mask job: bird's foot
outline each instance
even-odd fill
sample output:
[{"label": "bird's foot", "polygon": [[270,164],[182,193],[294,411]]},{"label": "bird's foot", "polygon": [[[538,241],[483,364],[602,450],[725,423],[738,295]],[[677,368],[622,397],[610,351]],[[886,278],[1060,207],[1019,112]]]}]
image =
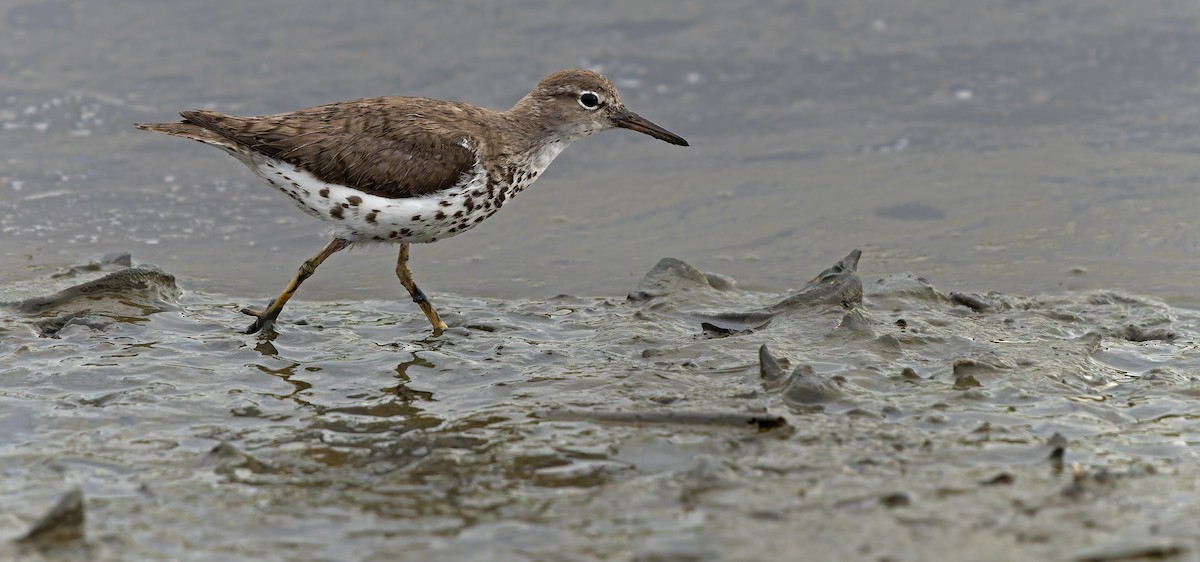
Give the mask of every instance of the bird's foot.
[{"label": "bird's foot", "polygon": [[439,322],[441,323],[432,325],[432,337],[436,338],[442,335],[449,327],[443,322]]},{"label": "bird's foot", "polygon": [[[274,332],[275,319],[278,314],[267,314],[269,313],[255,308],[248,307],[241,309],[242,313],[257,318],[243,333],[252,334],[260,332],[269,333]],[[267,311],[270,311],[273,300],[268,304]]]}]

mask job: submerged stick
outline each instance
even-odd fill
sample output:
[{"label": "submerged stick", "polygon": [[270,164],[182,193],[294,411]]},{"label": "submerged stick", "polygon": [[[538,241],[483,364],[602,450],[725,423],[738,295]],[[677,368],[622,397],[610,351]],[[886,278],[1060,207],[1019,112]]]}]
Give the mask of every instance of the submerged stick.
[{"label": "submerged stick", "polygon": [[535,417],[550,420],[587,421],[602,423],[633,424],[667,424],[717,426],[751,428],[761,432],[789,426],[784,417],[765,413],[761,414],[731,412],[671,411],[649,411],[639,412],[586,410],[578,409],[555,409],[538,413]]}]

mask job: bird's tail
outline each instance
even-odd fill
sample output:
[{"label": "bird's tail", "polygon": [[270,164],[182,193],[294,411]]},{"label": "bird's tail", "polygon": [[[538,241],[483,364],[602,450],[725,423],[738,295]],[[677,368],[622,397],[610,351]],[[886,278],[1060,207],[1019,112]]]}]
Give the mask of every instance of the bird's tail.
[{"label": "bird's tail", "polygon": [[135,126],[139,129],[190,139],[216,146],[226,148],[233,147],[233,143],[228,139],[193,123],[184,121],[172,123],[136,123]]}]

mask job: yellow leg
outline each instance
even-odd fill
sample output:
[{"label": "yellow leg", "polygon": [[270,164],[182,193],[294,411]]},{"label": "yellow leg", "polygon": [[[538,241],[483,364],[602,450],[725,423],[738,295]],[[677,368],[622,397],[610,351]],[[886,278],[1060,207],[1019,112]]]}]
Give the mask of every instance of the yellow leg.
[{"label": "yellow leg", "polygon": [[409,250],[410,244],[404,242],[400,247],[396,269],[396,273],[401,283],[409,293],[414,302],[418,304],[432,326],[434,336],[440,336],[448,327],[440,318],[429,302],[426,296],[416,284],[408,267]]},{"label": "yellow leg", "polygon": [[255,322],[244,332],[248,334],[257,332],[261,330],[273,331],[274,323],[282,308],[293,295],[303,281],[315,273],[317,267],[332,254],[349,246],[349,241],[339,238],[334,238],[318,253],[303,263],[295,277],[291,280],[280,296],[269,303],[265,312],[249,308],[242,309],[242,313],[257,317]]}]

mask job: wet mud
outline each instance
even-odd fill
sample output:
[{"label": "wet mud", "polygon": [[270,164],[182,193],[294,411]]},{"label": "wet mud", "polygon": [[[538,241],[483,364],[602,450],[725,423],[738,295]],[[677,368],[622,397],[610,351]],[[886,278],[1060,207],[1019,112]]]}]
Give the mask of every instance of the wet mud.
[{"label": "wet mud", "polygon": [[[173,276],[152,265],[131,266],[131,257],[127,252],[103,256],[100,260],[61,271],[45,279],[0,289],[0,295],[12,295],[20,292],[43,291],[48,287],[64,284],[81,277],[95,277],[81,283],[72,284],[51,294],[40,294],[12,301],[0,301],[0,310],[8,310],[15,315],[30,319],[40,335],[54,338],[59,331],[71,325],[81,325],[100,330],[112,322],[132,320],[161,310],[180,294]],[[99,277],[94,276],[95,272],[104,272]]]},{"label": "wet mud", "polygon": [[[1196,545],[1189,532],[1197,472],[1190,444],[1194,373],[1200,371],[1200,313],[1136,295],[1105,290],[1067,296],[945,293],[913,273],[860,278],[857,249],[790,291],[746,291],[728,274],[703,272],[681,260],[664,259],[624,298],[559,297],[543,301],[473,299],[440,294],[451,330],[429,339],[423,317],[405,301],[315,303],[301,299],[274,337],[238,334],[240,304],[220,295],[178,291],[169,274],[119,257],[65,269],[34,284],[45,291],[5,305],[2,374],[7,494],[18,507],[3,523],[11,556],[89,559],[243,557],[260,559],[387,558],[399,550],[426,559],[532,559],[764,559],[803,549],[822,559],[954,560],[947,544],[987,545],[989,559],[1123,560],[1146,556],[1186,560]],[[34,522],[69,482],[81,488],[56,515]],[[48,334],[44,318],[99,318],[66,323]]]}]

